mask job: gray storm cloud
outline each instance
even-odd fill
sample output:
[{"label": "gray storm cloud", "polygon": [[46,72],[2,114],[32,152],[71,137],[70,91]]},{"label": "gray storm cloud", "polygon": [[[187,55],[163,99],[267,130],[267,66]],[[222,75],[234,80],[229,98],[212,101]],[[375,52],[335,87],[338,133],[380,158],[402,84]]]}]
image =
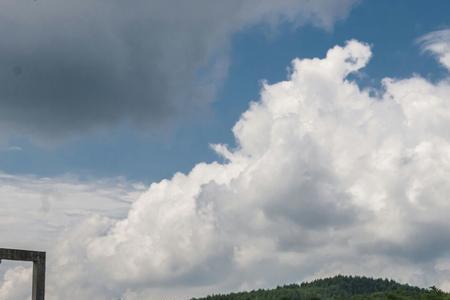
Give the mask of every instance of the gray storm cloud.
[{"label": "gray storm cloud", "polygon": [[0,2],[0,123],[3,135],[16,134],[32,135],[34,139],[57,139],[99,128],[106,128],[125,122],[144,129],[172,125],[180,115],[204,109],[214,98],[214,94],[227,72],[228,59],[227,54],[231,35],[245,27],[260,23],[276,24],[283,19],[297,25],[307,22],[329,29],[335,21],[346,16],[355,0],[342,1],[338,4],[334,1],[258,1],[254,0],[220,1],[181,1],[153,0],[113,1],[5,0]]},{"label": "gray storm cloud", "polygon": [[[372,55],[370,46],[352,39],[344,45],[330,49],[325,58],[295,59],[292,64],[292,72],[287,80],[263,87],[260,100],[251,104],[233,128],[238,148],[230,149],[225,145],[213,145],[214,150],[225,158],[225,163],[199,163],[187,174],[177,173],[172,178],[153,184],[132,203],[125,217],[114,218],[101,214],[85,220],[67,231],[49,254],[49,299],[112,299],[185,298],[216,292],[263,287],[341,273],[360,274],[387,277],[423,286],[437,285],[450,290],[450,218],[449,186],[450,170],[450,86],[448,78],[432,83],[418,76],[402,79],[383,79],[384,93],[375,97],[346,76],[365,67]],[[0,298],[12,295],[11,285],[26,282],[27,269],[19,267],[6,272],[0,290]]]}]

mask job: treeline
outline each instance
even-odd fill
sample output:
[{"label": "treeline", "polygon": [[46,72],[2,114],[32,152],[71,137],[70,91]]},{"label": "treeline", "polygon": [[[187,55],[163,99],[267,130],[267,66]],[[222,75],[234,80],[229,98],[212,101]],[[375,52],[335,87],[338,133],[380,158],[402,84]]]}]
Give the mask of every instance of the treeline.
[{"label": "treeline", "polygon": [[415,287],[405,284],[400,284],[392,280],[382,279],[375,279],[366,277],[354,276],[345,276],[340,275],[330,278],[320,279],[300,284],[293,284],[281,286],[270,290],[259,289],[246,292],[233,293],[225,295],[220,294],[208,296],[204,298],[194,298],[191,300],[382,300],[386,299],[391,300],[404,300],[408,299],[421,300],[450,300],[450,294],[433,287],[426,289]]}]

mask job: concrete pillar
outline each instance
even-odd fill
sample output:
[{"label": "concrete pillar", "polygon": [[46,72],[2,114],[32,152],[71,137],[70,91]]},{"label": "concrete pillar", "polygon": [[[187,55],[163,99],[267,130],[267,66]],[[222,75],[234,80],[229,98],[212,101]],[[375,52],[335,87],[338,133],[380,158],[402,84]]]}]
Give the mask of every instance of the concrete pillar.
[{"label": "concrete pillar", "polygon": [[33,267],[32,296],[32,300],[44,300],[45,298],[45,279],[46,259],[45,254],[44,252],[43,256],[39,257],[39,259],[35,261],[33,261]]}]

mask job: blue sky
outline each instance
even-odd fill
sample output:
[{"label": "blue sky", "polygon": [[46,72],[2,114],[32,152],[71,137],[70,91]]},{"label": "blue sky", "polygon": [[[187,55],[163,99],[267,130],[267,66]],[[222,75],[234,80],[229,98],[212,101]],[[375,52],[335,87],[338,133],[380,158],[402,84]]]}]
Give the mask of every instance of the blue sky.
[{"label": "blue sky", "polygon": [[224,82],[220,86],[209,111],[204,112],[197,116],[179,122],[166,132],[158,133],[141,130],[125,125],[114,126],[100,132],[78,134],[75,138],[44,146],[33,143],[28,136],[22,137],[15,135],[8,137],[8,147],[18,146],[23,150],[3,150],[0,159],[0,170],[14,174],[35,174],[39,176],[56,176],[66,174],[74,174],[81,177],[112,177],[123,176],[131,180],[148,183],[169,177],[177,171],[188,172],[198,161],[211,161],[219,159],[209,147],[209,143],[221,143],[234,144],[231,128],[248,106],[249,101],[258,99],[262,80],[276,82],[286,78],[288,65],[293,58],[323,56],[330,47],[353,38],[371,44],[375,53],[370,63],[363,71],[364,76],[360,79],[361,85],[379,87],[379,80],[384,77],[402,77],[417,73],[431,79],[441,78],[446,71],[429,56],[423,54],[415,41],[419,37],[429,32],[450,26],[448,1],[433,1],[433,5],[423,1],[383,1],[363,1],[354,7],[347,18],[336,23],[333,29],[327,30],[310,25],[296,26],[287,21],[273,29],[266,25],[253,25],[233,34],[230,49],[229,71]]},{"label": "blue sky", "polygon": [[[266,0],[147,0],[118,1],[0,0],[0,239],[5,247],[46,250],[48,261],[47,299],[57,299],[184,299],[216,293],[263,288],[341,274],[384,277],[423,287],[437,286],[450,292],[450,183],[450,1]],[[29,300],[30,265],[0,264],[0,299]]]}]

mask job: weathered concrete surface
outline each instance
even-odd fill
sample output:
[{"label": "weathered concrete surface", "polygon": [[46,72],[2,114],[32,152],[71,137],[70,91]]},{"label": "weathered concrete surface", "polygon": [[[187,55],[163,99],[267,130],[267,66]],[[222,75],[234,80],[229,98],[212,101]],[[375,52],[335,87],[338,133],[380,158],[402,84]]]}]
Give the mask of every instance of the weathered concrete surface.
[{"label": "weathered concrete surface", "polygon": [[33,272],[32,295],[32,300],[45,300],[45,279],[46,257],[46,252],[11,249],[0,248],[0,263],[2,259],[8,260],[25,261],[33,261]]}]

